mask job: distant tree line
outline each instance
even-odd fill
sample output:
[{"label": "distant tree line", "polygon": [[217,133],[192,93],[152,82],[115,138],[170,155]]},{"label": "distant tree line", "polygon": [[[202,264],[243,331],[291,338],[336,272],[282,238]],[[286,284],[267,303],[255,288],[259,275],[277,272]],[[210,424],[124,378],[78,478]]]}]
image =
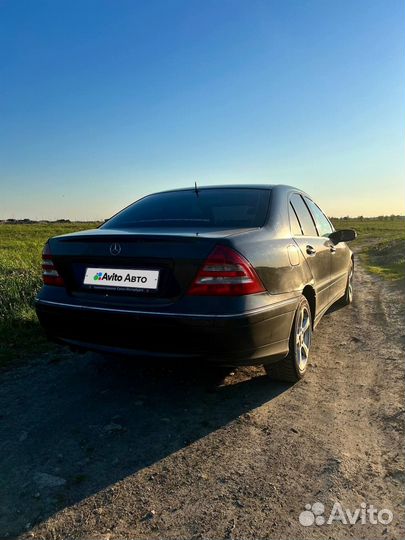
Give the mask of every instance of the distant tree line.
[{"label": "distant tree line", "polygon": [[68,219],[46,220],[33,220],[26,218],[22,219],[18,219],[10,218],[11,219],[0,220],[0,223],[5,224],[29,224],[42,223],[46,224],[59,223],[93,223],[98,221],[96,220],[86,221],[84,220],[72,221]]},{"label": "distant tree line", "polygon": [[333,217],[329,219],[336,220],[341,220],[346,221],[350,220],[365,221],[401,221],[405,220],[405,216],[401,215],[396,215],[392,214],[390,215],[383,215],[374,217],[370,217],[358,216],[354,217],[346,216],[338,218],[334,217]]},{"label": "distant tree line", "polygon": [[67,219],[49,220],[32,220],[28,218],[20,219],[9,218],[11,219],[1,220],[0,219],[0,223],[11,224],[22,224],[43,223],[71,223],[71,220]]}]

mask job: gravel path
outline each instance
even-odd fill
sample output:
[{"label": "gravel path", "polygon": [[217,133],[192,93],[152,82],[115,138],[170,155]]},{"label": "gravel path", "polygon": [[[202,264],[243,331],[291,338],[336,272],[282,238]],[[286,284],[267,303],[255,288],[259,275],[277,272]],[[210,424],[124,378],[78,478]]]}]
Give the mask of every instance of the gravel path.
[{"label": "gravel path", "polygon": [[[403,505],[404,461],[403,457],[404,369],[403,363],[404,327],[404,298],[398,289],[379,281],[357,268],[355,305],[327,314],[315,332],[310,369],[306,379],[293,386],[270,382],[259,368],[240,369],[222,379],[217,371],[199,368],[147,366],[116,359],[104,360],[95,355],[77,356],[63,351],[57,356],[43,356],[1,374],[0,401],[0,538],[77,539],[190,539],[291,539],[330,538],[399,539],[405,537]],[[322,502],[327,518],[335,501],[354,512],[362,503],[392,510],[394,517],[390,524],[337,523],[307,526],[300,525],[299,517],[306,504]]]}]

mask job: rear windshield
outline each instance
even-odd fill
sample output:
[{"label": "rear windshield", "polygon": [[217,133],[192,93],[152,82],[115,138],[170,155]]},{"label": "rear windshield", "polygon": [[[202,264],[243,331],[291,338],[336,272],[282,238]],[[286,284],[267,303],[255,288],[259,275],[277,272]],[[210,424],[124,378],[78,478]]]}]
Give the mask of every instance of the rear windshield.
[{"label": "rear windshield", "polygon": [[266,189],[253,189],[228,188],[224,189],[214,189],[188,190],[156,194],[147,196],[131,205],[113,217],[102,228],[136,228],[159,227],[163,226],[169,228],[194,226],[200,228],[222,227],[227,228],[240,228],[259,227],[263,226],[266,218],[270,191]]}]

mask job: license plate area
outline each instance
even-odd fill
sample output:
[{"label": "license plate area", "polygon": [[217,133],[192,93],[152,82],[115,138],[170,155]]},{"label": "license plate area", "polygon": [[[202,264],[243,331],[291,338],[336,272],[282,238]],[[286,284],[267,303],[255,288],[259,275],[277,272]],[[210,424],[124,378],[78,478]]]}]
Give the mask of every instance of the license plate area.
[{"label": "license plate area", "polygon": [[87,267],[84,275],[83,284],[86,288],[99,289],[122,290],[124,289],[136,291],[157,291],[159,280],[159,270],[124,268]]}]

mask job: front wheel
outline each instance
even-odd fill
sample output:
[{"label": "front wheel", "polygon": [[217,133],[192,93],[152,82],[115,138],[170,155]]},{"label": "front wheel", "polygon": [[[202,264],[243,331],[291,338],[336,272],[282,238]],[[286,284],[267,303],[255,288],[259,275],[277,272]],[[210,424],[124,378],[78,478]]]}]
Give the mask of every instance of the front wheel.
[{"label": "front wheel", "polygon": [[295,382],[301,379],[305,374],[307,368],[312,337],[312,317],[310,307],[307,299],[302,295],[295,314],[290,336],[289,354],[283,359],[273,364],[266,365],[265,368],[267,373],[271,378],[282,381]]},{"label": "front wheel", "polygon": [[345,292],[342,298],[338,301],[341,306],[344,306],[352,304],[353,300],[353,286],[354,270],[353,261],[350,266],[350,267],[347,280]]}]

